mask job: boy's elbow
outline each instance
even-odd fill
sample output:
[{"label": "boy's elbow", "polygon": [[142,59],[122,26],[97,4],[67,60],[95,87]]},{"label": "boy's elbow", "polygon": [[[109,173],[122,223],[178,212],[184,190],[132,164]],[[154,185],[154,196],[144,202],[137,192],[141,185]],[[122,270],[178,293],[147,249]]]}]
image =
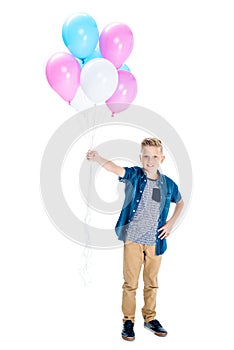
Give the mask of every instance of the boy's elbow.
[{"label": "boy's elbow", "polygon": [[184,202],[182,198],[178,201],[180,202],[177,202],[177,205],[181,207],[181,210],[184,206]]}]

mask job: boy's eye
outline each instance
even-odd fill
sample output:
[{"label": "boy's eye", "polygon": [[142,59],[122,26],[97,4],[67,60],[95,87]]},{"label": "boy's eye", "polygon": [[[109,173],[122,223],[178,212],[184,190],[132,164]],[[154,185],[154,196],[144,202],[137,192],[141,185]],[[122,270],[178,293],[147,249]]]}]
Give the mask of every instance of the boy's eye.
[{"label": "boy's eye", "polygon": [[[150,156],[144,155],[144,158],[150,158]],[[154,154],[153,158],[157,158],[156,154],[155,156]]]}]

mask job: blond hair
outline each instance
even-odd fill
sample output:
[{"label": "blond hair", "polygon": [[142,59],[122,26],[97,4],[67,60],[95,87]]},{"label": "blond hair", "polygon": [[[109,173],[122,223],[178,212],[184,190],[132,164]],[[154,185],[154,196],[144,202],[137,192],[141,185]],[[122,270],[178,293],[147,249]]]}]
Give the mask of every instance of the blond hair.
[{"label": "blond hair", "polygon": [[142,150],[144,146],[152,146],[157,147],[159,148],[161,153],[163,153],[163,148],[161,140],[160,140],[156,138],[146,138],[142,140],[141,145],[141,150]]}]

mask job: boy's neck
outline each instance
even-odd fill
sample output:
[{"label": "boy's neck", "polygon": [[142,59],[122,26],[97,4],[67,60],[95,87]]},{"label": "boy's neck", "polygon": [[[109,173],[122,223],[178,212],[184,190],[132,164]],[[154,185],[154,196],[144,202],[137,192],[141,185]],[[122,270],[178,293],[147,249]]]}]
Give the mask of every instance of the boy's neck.
[{"label": "boy's neck", "polygon": [[156,173],[155,172],[151,172],[153,173],[146,171],[144,168],[144,172],[146,173],[147,178],[154,180],[157,180],[159,178],[159,174],[158,169]]}]

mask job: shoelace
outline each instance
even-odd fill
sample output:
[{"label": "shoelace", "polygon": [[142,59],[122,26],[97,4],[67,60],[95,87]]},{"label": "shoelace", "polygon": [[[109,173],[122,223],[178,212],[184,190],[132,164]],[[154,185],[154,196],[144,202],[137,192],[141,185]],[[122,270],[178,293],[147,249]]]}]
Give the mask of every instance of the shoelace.
[{"label": "shoelace", "polygon": [[129,321],[126,321],[124,325],[126,330],[131,331],[133,331],[133,323]]},{"label": "shoelace", "polygon": [[162,327],[162,326],[158,320],[154,320],[150,322],[152,323],[151,324],[154,326],[158,326]]}]

